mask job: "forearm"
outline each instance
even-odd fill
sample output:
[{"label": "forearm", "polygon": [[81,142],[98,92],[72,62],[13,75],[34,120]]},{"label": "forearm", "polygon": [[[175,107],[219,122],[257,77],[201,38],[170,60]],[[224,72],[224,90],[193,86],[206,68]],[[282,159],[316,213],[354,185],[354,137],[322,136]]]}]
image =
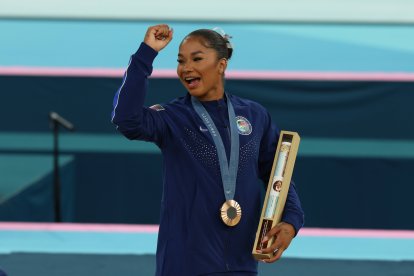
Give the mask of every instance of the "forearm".
[{"label": "forearm", "polygon": [[298,194],[297,195],[295,184],[292,182],[289,188],[289,189],[285,206],[282,216],[282,221],[290,224],[294,227],[295,231],[295,234],[297,234],[299,230],[300,230],[304,223],[304,214]]},{"label": "forearm", "polygon": [[135,139],[143,123],[143,107],[148,86],[148,78],[152,72],[152,63],[157,55],[157,52],[143,42],[135,54],[131,56],[129,64],[120,87],[115,95],[113,103],[112,121],[117,127],[117,129],[130,139]]}]

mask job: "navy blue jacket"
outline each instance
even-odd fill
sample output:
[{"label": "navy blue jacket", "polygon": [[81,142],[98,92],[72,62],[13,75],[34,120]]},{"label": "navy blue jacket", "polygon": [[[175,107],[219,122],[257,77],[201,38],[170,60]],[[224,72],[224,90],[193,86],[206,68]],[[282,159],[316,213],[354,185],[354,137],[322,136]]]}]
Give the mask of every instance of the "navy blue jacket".
[{"label": "navy blue jacket", "polygon": [[[240,156],[235,196],[235,200],[242,206],[242,217],[240,223],[234,227],[228,227],[221,221],[219,209],[225,201],[217,153],[212,139],[203,122],[194,111],[189,93],[166,104],[149,107],[143,107],[148,84],[148,78],[152,72],[152,63],[158,53],[142,42],[139,49],[131,58],[121,86],[115,96],[112,121],[127,138],[155,142],[161,150],[163,157],[163,192],[161,204],[161,217],[157,248],[157,275],[195,275],[231,271],[257,273],[257,264],[251,254],[261,210],[261,190],[263,186],[258,182],[259,177],[267,184],[270,174],[278,139],[278,132],[266,110],[259,104],[233,95],[229,98],[234,106],[236,117],[240,116],[248,124],[246,132],[240,131]],[[230,148],[229,125],[226,99],[203,103],[220,132],[228,157]],[[303,213],[294,185],[291,184],[282,220],[293,225],[297,232],[303,225]]]}]

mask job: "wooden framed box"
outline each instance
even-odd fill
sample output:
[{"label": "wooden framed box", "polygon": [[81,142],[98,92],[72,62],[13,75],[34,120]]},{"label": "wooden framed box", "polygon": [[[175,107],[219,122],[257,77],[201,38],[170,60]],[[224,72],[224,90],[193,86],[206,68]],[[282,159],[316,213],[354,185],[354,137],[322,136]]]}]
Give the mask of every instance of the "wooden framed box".
[{"label": "wooden framed box", "polygon": [[300,137],[297,132],[283,131],[281,130],[270,177],[258,227],[256,234],[256,237],[252,252],[253,256],[257,260],[269,259],[273,257],[272,253],[268,254],[258,253],[257,250],[265,249],[271,246],[274,240],[273,237],[265,243],[261,242],[265,235],[276,225],[280,222],[284,208],[291,180],[294,166],[300,142]]}]

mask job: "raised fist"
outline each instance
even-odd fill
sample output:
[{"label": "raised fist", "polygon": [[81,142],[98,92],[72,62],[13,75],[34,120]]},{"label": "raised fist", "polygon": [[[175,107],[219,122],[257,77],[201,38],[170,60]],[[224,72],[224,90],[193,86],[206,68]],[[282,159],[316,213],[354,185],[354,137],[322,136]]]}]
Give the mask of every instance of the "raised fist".
[{"label": "raised fist", "polygon": [[144,42],[145,43],[156,51],[158,52],[160,51],[167,46],[172,39],[173,37],[173,32],[168,25],[164,24],[160,24],[162,25],[157,25],[149,27],[145,35]]}]

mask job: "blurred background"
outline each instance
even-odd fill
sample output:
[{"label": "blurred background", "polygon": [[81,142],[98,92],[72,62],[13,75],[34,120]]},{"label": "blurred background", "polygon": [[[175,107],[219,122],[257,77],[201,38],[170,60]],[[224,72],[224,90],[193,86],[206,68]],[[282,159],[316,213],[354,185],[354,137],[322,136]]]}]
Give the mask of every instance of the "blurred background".
[{"label": "blurred background", "polygon": [[[234,55],[228,67],[226,89],[231,93],[257,101],[267,108],[280,129],[298,132],[302,139],[293,177],[306,214],[305,229],[354,229],[388,230],[392,233],[410,233],[414,228],[412,197],[414,190],[412,171],[414,162],[414,2],[407,0],[378,0],[252,1],[248,3],[232,0],[197,3],[190,1],[100,1],[0,0],[0,90],[2,101],[0,112],[0,220],[4,222],[0,237],[0,265],[10,269],[17,275],[23,275],[17,263],[32,262],[41,255],[11,257],[13,252],[41,252],[33,246],[28,250],[26,237],[30,227],[37,233],[45,230],[38,224],[14,224],[10,222],[54,222],[56,218],[53,193],[53,123],[48,116],[52,110],[76,126],[72,133],[60,126],[59,135],[59,167],[61,190],[61,220],[66,223],[100,224],[108,225],[107,231],[124,232],[111,229],[116,224],[124,225],[129,233],[152,233],[147,251],[124,251],[116,254],[146,254],[143,263],[153,262],[162,186],[161,178],[162,162],[159,149],[150,143],[129,141],[121,136],[110,123],[113,96],[120,85],[130,56],[139,47],[148,26],[167,22],[174,30],[174,40],[156,59],[146,105],[166,102],[186,93],[175,75],[177,48],[184,36],[195,29],[220,27],[233,37]],[[304,247],[295,247],[280,266],[285,275],[294,275],[295,257],[307,262],[314,257],[300,255]],[[413,253],[404,251],[398,261],[414,260]],[[128,227],[128,225],[150,225],[152,230]],[[335,259],[335,253],[330,252],[316,258]],[[136,267],[141,273],[130,274],[126,271],[117,275],[148,275]],[[269,266],[261,266],[262,276],[270,272]],[[412,243],[414,235],[403,241],[395,234],[399,242]],[[347,243],[342,244],[331,250],[338,253]],[[69,230],[48,225],[60,233]],[[65,253],[80,253],[73,248]],[[115,253],[109,249],[100,255]],[[2,251],[1,243],[9,241]],[[67,275],[59,272],[46,275]],[[55,248],[50,241],[42,241]],[[316,263],[306,263],[308,268]]]}]

